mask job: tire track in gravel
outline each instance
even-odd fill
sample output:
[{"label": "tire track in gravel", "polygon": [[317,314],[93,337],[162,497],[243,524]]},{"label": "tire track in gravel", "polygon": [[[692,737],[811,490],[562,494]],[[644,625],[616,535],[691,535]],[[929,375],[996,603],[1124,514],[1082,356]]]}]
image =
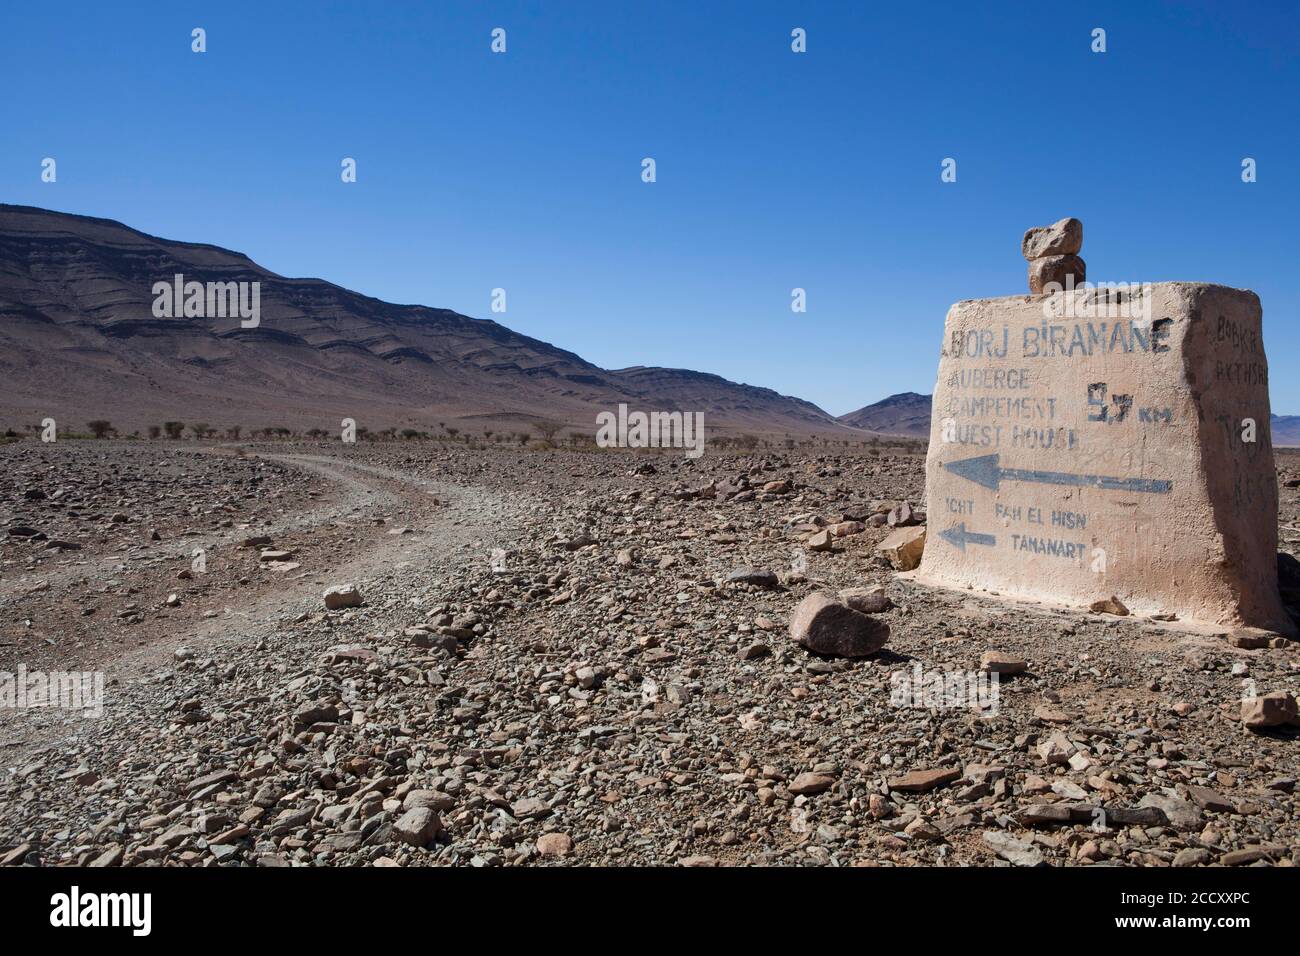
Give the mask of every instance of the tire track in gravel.
[{"label": "tire track in gravel", "polygon": [[392,575],[395,569],[418,563],[451,565],[452,552],[485,536],[497,535],[502,527],[499,522],[524,515],[526,508],[483,489],[424,478],[396,470],[330,456],[269,454],[262,457],[311,472],[344,488],[345,496],[335,513],[348,512],[356,522],[375,518],[380,510],[393,512],[399,526],[411,528],[412,534],[392,535],[388,524],[373,526],[372,540],[358,545],[358,553],[331,566],[313,567],[285,580],[280,587],[239,608],[227,607],[221,618],[200,621],[173,643],[155,644],[130,657],[157,665],[183,643],[199,652],[218,649],[223,640],[248,640],[230,635],[232,622],[246,621],[253,630],[273,629],[279,620],[322,610],[321,591],[331,583],[356,583],[364,592],[367,581]]},{"label": "tire track in gravel", "polygon": [[[352,582],[365,594],[369,587],[386,594],[435,583],[440,576],[451,576],[468,561],[489,561],[489,546],[507,546],[529,517],[530,508],[516,496],[509,499],[483,488],[454,484],[345,458],[319,455],[269,454],[260,456],[312,473],[341,487],[344,496],[327,509],[316,509],[283,523],[284,528],[322,527],[331,524],[371,534],[355,544],[355,552],[330,565],[311,568],[253,596],[238,607],[227,605],[218,617],[185,622],[173,629],[154,629],[139,646],[123,649],[116,657],[103,663],[108,695],[113,687],[151,680],[172,665],[177,647],[188,647],[199,657],[220,657],[225,646],[253,644],[278,628],[281,622],[324,610],[320,593],[327,584]],[[10,755],[52,745],[79,729],[85,718],[53,709],[37,711],[0,711],[0,746]],[[411,528],[410,534],[390,535],[391,523],[373,524],[375,517],[397,518],[399,526]],[[414,565],[422,570],[414,579],[409,570]]]},{"label": "tire track in gravel", "polygon": [[[89,560],[0,580],[0,608],[21,601],[38,582],[52,587],[113,576],[126,572],[146,570],[149,566],[188,560],[195,548],[211,552],[224,547],[237,547],[237,541],[255,532],[251,529],[184,536],[151,548],[94,557]],[[257,528],[256,534],[281,535],[315,528],[370,507],[399,505],[402,499],[398,496],[327,466],[341,462],[326,456],[302,456],[267,454],[253,456],[281,462],[330,480],[341,486],[343,497],[325,502],[320,506]],[[193,454],[214,454],[210,449]]]}]

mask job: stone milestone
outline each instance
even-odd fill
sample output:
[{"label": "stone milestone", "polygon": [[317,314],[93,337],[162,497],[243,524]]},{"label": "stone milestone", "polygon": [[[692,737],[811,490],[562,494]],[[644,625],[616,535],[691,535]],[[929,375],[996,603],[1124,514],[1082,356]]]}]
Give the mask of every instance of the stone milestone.
[{"label": "stone milestone", "polygon": [[[1138,615],[1171,615],[1194,624],[1258,627],[1294,633],[1276,586],[1277,497],[1260,301],[1254,293],[1201,282],[1059,288],[1040,294],[958,302],[946,316],[926,471],[929,535],[916,580],[943,586],[994,591],[1002,595],[1085,607],[1108,600]],[[1082,226],[1069,219],[1025,235],[1024,255],[1075,255],[1081,243]]]}]

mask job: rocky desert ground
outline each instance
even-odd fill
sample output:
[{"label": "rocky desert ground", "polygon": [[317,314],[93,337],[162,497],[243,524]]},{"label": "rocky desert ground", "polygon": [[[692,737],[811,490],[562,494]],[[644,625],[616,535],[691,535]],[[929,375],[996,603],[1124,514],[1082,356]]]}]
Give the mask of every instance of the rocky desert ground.
[{"label": "rocky desert ground", "polygon": [[[994,597],[926,589],[900,578],[876,546],[896,528],[922,526],[924,449],[766,451],[743,455],[536,450],[441,442],[21,441],[0,446],[0,671],[102,671],[105,681],[102,717],[49,708],[0,709],[0,863],[7,865],[816,865],[1289,866],[1300,862],[1295,721],[1245,727],[1242,697],[1297,689],[1300,654],[1287,639],[1183,631],[1176,622],[1000,602]],[[848,591],[889,642],[866,657],[816,655],[791,639],[790,617],[808,595]],[[982,673],[999,671],[996,707],[918,706],[897,699],[898,675]],[[1282,549],[1300,552],[1300,458],[1279,457]],[[1300,600],[1293,560],[1280,560],[1284,597]]]}]

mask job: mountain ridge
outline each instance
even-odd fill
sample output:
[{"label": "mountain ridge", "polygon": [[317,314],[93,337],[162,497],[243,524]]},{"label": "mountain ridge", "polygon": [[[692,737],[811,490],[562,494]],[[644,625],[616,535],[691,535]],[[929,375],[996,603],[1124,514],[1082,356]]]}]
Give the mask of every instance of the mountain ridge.
[{"label": "mountain ridge", "polygon": [[[711,426],[755,431],[852,435],[853,431],[811,402],[695,370],[639,366],[607,371],[574,352],[519,333],[491,319],[479,319],[434,306],[390,303],[319,278],[286,278],[241,253],[212,244],[165,239],[110,219],[0,203],[0,389],[0,413],[22,416],[105,417],[129,428],[187,415],[218,425],[309,424],[329,426],[335,417],[351,417],[372,427],[431,424],[440,418],[554,419],[570,425],[594,423],[595,412],[625,401],[657,410],[701,411]],[[262,320],[256,328],[242,328],[238,318],[159,318],[152,315],[153,284],[178,274],[199,282],[259,282]]]},{"label": "mountain ridge", "polygon": [[[891,435],[929,438],[932,397],[910,391],[889,396],[877,402],[841,416],[838,420],[857,427]],[[1270,424],[1273,444],[1282,447],[1300,447],[1300,415],[1282,415],[1272,414]]]},{"label": "mountain ridge", "polygon": [[839,421],[851,426],[890,435],[928,438],[930,430],[931,396],[912,392],[893,394],[877,402],[838,417]]}]

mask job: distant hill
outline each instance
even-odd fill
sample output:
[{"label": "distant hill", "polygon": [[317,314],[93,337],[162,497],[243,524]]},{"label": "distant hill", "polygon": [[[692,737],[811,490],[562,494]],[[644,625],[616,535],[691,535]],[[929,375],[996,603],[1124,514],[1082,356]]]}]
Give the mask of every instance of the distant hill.
[{"label": "distant hill", "polygon": [[[876,403],[838,417],[841,423],[855,427],[887,434],[929,438],[932,396],[908,392],[890,396]],[[1272,440],[1275,446],[1300,447],[1300,415],[1275,415],[1270,416]]]},{"label": "distant hill", "polygon": [[[596,413],[625,402],[632,410],[703,412],[706,427],[768,433],[854,435],[830,414],[807,401],[703,372],[663,368],[603,369],[570,352],[488,321],[429,306],[391,304],[318,279],[281,277],[236,252],[210,245],[155,238],[116,221],[0,203],[0,429],[37,423],[48,415],[76,430],[98,417],[125,431],[173,420],[227,426],[337,429],[345,416],[368,428],[414,427],[436,431],[438,423],[473,419],[477,425],[545,419],[594,430]],[[261,318],[259,326],[243,328],[239,318],[155,317],[153,285],[178,275],[202,283],[259,283]]]},{"label": "distant hill", "polygon": [[930,432],[931,396],[910,392],[892,395],[874,404],[838,417],[839,422],[854,427],[894,435],[928,438]]},{"label": "distant hill", "polygon": [[1271,432],[1273,444],[1277,446],[1300,446],[1300,416],[1294,415],[1281,416],[1274,414],[1271,418]]}]

